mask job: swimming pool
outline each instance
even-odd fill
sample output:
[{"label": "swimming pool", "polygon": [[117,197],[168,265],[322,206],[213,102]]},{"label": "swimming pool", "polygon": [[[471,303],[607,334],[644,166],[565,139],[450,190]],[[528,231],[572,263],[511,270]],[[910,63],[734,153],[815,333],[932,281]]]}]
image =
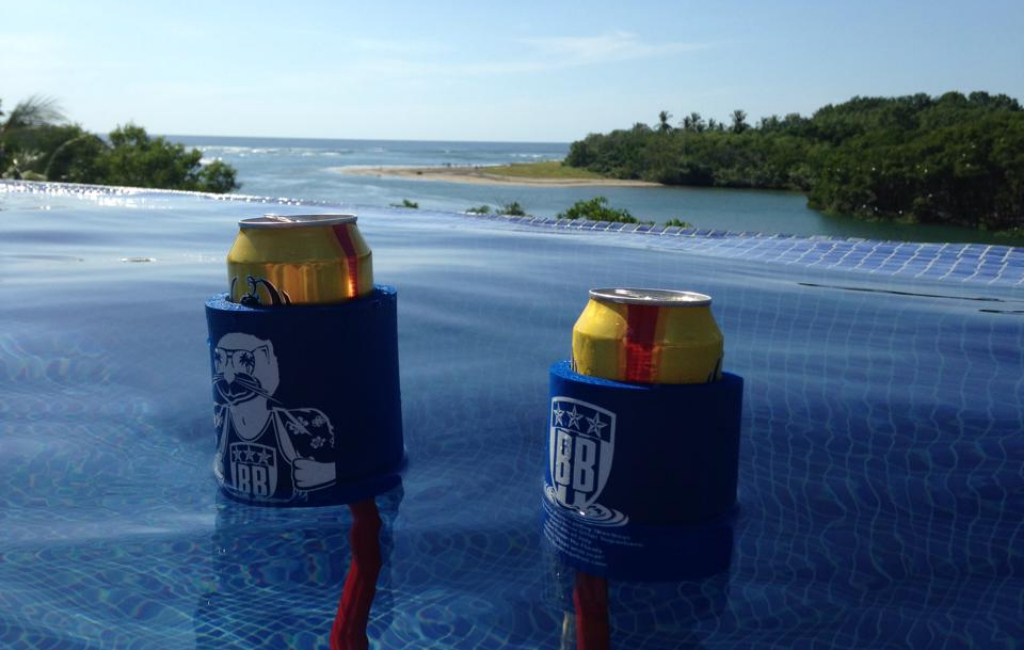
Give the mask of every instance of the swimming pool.
[{"label": "swimming pool", "polygon": [[[569,354],[569,334],[592,286],[674,286],[710,293],[726,343],[726,368],[746,377],[738,511],[730,569],[707,580],[671,584],[611,583],[613,642],[616,648],[1010,648],[1024,640],[1024,250],[976,245],[928,245],[724,234],[594,232],[577,225],[359,207],[360,227],[374,252],[375,277],[398,288],[404,422],[410,463],[401,487],[380,498],[385,562],[368,632],[374,648],[558,648],[565,602],[558,567],[540,539],[540,511],[549,364]],[[246,507],[219,499],[210,471],[213,437],[203,300],[225,287],[224,257],[241,218],[267,213],[296,214],[324,206],[161,192],[0,183],[0,646],[16,648],[324,648],[347,565],[349,516],[347,508],[281,510]]]}]

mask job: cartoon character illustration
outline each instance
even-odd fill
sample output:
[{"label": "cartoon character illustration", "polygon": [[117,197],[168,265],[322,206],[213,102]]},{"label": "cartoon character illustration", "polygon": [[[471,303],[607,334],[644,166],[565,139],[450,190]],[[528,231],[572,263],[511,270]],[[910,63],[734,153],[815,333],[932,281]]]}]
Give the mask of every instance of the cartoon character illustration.
[{"label": "cartoon character illustration", "polygon": [[215,402],[214,424],[218,431],[218,448],[213,469],[221,485],[231,493],[245,499],[272,502],[306,499],[309,491],[328,487],[336,481],[336,470],[333,457],[335,441],[333,427],[325,414],[316,408],[286,408],[272,397],[280,382],[279,368],[272,342],[244,333],[228,333],[218,341],[213,351]]}]

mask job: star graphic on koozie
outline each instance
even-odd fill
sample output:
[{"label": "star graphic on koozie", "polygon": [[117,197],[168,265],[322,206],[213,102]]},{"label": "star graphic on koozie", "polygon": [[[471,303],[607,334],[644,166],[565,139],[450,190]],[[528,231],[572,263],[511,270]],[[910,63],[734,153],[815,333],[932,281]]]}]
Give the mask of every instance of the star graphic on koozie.
[{"label": "star graphic on koozie", "polygon": [[265,450],[259,452],[259,456],[258,461],[260,465],[269,465],[269,461],[271,454]]},{"label": "star graphic on koozie", "polygon": [[246,462],[250,462],[250,463],[254,460],[255,452],[254,450],[250,449],[246,449],[244,453],[245,453],[245,458]]},{"label": "star graphic on koozie", "polygon": [[231,453],[232,453],[232,458],[233,462],[237,462],[236,463],[241,461],[241,454],[240,450],[236,449],[233,449]]},{"label": "star graphic on koozie", "polygon": [[556,402],[556,406],[552,411],[555,420],[554,424],[558,426],[562,425],[562,419],[566,412],[560,408],[560,403]]},{"label": "star graphic on koozie", "polygon": [[573,405],[572,411],[570,411],[566,414],[570,417],[569,428],[579,428],[579,420],[583,418],[583,414],[578,413],[575,405]]},{"label": "star graphic on koozie", "polygon": [[607,423],[601,422],[600,414],[596,412],[593,418],[586,418],[589,426],[587,434],[593,434],[599,437],[601,436],[601,430],[609,424]]}]

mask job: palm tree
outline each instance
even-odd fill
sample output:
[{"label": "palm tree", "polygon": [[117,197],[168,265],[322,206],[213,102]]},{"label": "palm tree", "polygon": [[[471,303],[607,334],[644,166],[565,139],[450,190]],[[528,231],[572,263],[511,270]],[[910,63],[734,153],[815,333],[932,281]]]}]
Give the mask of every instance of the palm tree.
[{"label": "palm tree", "polygon": [[745,111],[738,109],[733,111],[731,116],[733,124],[732,129],[733,133],[741,133],[749,128],[749,126],[746,122],[747,115]]},{"label": "palm tree", "polygon": [[[60,122],[65,119],[63,113],[55,99],[38,95],[34,95],[29,98],[18,103],[8,115],[7,119],[0,124],[0,139],[5,139],[19,130]],[[0,111],[0,118],[5,114]]]},{"label": "palm tree", "polygon": [[673,117],[667,110],[663,110],[659,112],[659,120],[658,131],[663,133],[671,130],[672,128],[668,121]]},{"label": "palm tree", "polygon": [[[0,174],[4,173],[8,167],[6,159],[8,145],[14,145],[18,138],[35,128],[64,121],[64,115],[54,99],[37,95],[34,95],[20,102],[6,115],[6,119],[0,122]],[[4,117],[4,113],[0,112],[0,117]]]}]

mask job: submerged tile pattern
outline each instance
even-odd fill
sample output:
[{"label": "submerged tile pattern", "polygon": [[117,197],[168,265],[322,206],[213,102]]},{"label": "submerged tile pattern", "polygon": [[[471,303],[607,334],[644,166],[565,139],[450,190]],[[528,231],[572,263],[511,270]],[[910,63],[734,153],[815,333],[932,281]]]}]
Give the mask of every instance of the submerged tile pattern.
[{"label": "submerged tile pattern", "polygon": [[[444,216],[411,219],[382,209],[362,211],[378,277],[399,287],[403,413],[411,462],[403,490],[381,497],[385,566],[370,621],[371,648],[558,649],[571,577],[541,543],[539,522],[549,363],[567,355],[569,332],[591,285],[696,286],[714,296],[714,313],[726,338],[726,368],[746,377],[738,511],[731,569],[701,582],[611,584],[613,647],[621,649],[1015,649],[1024,635],[1024,298],[1011,272],[1020,258],[982,246],[974,271],[965,266],[978,248],[718,234],[551,236],[551,228]],[[210,381],[201,304],[224,283],[223,259],[237,220],[268,204],[281,213],[308,211],[309,205],[138,192],[49,190],[11,199],[0,185],[0,647],[78,649],[323,648],[347,567],[347,508],[282,510],[245,507],[219,500],[211,475]],[[139,255],[156,262],[124,265],[120,258]]]},{"label": "submerged tile pattern", "polygon": [[946,281],[1014,286],[1024,284],[1024,249],[997,245],[879,241],[826,237],[804,237],[780,234],[745,233],[712,230],[575,220],[472,214],[475,218],[533,227],[572,231],[604,232],[658,238],[658,245],[725,258],[735,258],[830,269],[846,269],[911,279],[920,278]]}]

